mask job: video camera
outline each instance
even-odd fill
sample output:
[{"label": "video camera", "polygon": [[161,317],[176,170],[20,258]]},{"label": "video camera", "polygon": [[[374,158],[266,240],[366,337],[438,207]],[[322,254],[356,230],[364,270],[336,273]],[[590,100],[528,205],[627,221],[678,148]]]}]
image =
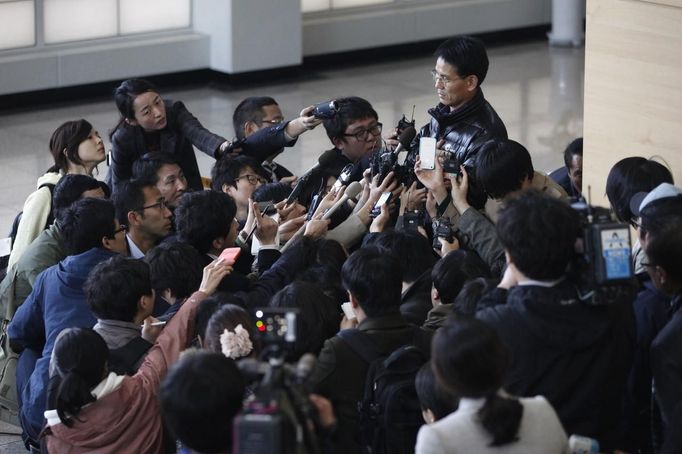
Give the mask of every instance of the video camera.
[{"label": "video camera", "polygon": [[297,454],[301,453],[318,454],[320,450],[314,429],[315,413],[308,399],[307,379],[315,364],[315,356],[311,354],[304,355],[295,366],[284,362],[286,351],[296,341],[298,309],[282,308],[262,308],[256,310],[256,328],[260,334],[260,339],[264,347],[262,355],[266,361],[248,359],[239,361],[239,368],[246,377],[257,382],[253,387],[253,394],[245,400],[243,410],[235,419],[233,426],[234,434],[233,452],[256,454]]},{"label": "video camera", "polygon": [[414,173],[414,164],[406,160],[412,141],[416,135],[415,124],[415,120],[408,121],[404,113],[396,128],[398,132],[398,138],[400,143],[393,152],[385,149],[378,150],[371,157],[370,165],[372,176],[379,175],[379,182],[383,181],[390,171],[394,172],[396,181],[408,187],[417,179]]},{"label": "video camera", "polygon": [[614,303],[632,298],[636,291],[636,286],[633,281],[634,275],[631,254],[630,229],[628,224],[617,222],[608,209],[589,205],[583,201],[577,201],[570,206],[580,214],[582,235],[578,241],[576,247],[577,256],[570,268],[569,275],[577,286],[580,299],[595,305],[601,305]]}]

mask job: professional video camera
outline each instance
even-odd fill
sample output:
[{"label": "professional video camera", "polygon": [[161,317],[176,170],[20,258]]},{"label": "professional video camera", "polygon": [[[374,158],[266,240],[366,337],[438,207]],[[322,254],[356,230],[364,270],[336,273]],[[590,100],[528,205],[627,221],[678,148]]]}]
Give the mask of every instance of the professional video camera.
[{"label": "professional video camera", "polygon": [[577,256],[570,268],[569,275],[578,288],[580,299],[596,305],[608,304],[631,299],[636,291],[631,255],[630,228],[628,224],[617,222],[608,209],[589,205],[583,201],[577,201],[571,205],[581,216],[582,236],[577,243],[576,248]]},{"label": "professional video camera", "polygon": [[455,239],[457,239],[461,249],[466,249],[468,245],[468,237],[456,227],[452,226],[448,218],[439,218],[432,221],[433,237],[432,247],[437,250],[441,250],[442,245],[439,239],[442,238],[451,243]]},{"label": "professional video camera", "polygon": [[239,362],[240,369],[245,376],[256,381],[253,394],[245,400],[243,411],[234,421],[234,441],[233,452],[255,454],[315,454],[321,452],[314,429],[315,414],[308,398],[309,393],[306,389],[306,380],[315,365],[315,355],[305,354],[295,366],[285,363],[284,359],[288,347],[295,342],[297,335],[297,328],[296,324],[298,309],[276,308],[256,309],[256,327],[260,334],[264,350],[262,355],[267,361],[248,359]]},{"label": "professional video camera", "polygon": [[415,124],[415,120],[408,121],[403,113],[403,115],[397,126],[399,144],[395,150],[391,151],[384,149],[379,150],[373,154],[370,163],[372,175],[379,175],[379,181],[381,182],[389,172],[393,171],[397,182],[408,187],[414,182],[416,178],[413,167],[415,165],[406,160],[412,141],[416,135]]}]

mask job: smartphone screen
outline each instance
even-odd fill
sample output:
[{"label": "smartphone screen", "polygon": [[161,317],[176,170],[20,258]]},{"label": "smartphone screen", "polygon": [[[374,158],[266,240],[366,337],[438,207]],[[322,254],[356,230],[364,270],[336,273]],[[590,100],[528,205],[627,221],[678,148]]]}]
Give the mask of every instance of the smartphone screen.
[{"label": "smartphone screen", "polygon": [[421,164],[421,168],[427,170],[431,170],[435,169],[435,162],[436,142],[436,138],[424,137],[420,137],[420,148],[419,153]]},{"label": "smartphone screen", "polygon": [[381,212],[381,207],[387,203],[389,201],[392,194],[391,192],[384,192],[380,197],[375,205],[371,211],[370,214],[371,217],[377,217]]}]

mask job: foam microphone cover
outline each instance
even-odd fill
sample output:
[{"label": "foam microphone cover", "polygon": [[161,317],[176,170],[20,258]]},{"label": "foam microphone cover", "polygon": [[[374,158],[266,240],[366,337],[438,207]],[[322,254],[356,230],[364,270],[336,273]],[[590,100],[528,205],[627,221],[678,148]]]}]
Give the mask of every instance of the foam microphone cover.
[{"label": "foam microphone cover", "polygon": [[403,148],[409,148],[416,135],[416,129],[412,126],[408,126],[410,127],[405,128],[398,138],[399,141]]}]

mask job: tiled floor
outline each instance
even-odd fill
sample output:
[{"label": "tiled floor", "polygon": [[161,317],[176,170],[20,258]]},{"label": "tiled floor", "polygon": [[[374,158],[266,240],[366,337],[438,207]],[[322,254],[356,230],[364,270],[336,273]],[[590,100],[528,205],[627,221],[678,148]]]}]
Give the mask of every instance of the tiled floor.
[{"label": "tiled floor", "polygon": [[[538,170],[548,171],[562,164],[561,152],[569,141],[582,134],[584,49],[551,48],[544,42],[528,43],[493,47],[489,52],[491,61],[489,74],[482,87],[486,96],[505,122],[510,136],[528,147]],[[340,96],[358,95],[371,101],[385,125],[394,125],[403,113],[410,115],[414,105],[417,125],[424,124],[428,118],[426,110],[437,102],[430,73],[434,63],[432,56],[421,58],[319,71],[307,75],[304,81],[269,84],[247,89],[227,90],[212,87],[161,93],[168,97],[182,100],[207,128],[228,137],[232,137],[231,114],[240,100],[250,95],[269,95],[278,100],[286,116],[293,118],[303,106]],[[13,114],[0,114],[0,238],[8,232],[13,218],[22,207],[24,199],[35,187],[35,180],[52,164],[47,146],[50,135],[57,126],[67,120],[85,118],[104,134],[116,124],[117,114],[112,100],[105,99]],[[331,146],[321,127],[304,135],[295,147],[287,150],[278,160],[292,170],[302,170],[313,164],[321,152]],[[212,159],[198,152],[199,163],[203,174],[209,174]],[[106,175],[106,167],[103,163],[100,167],[100,178]]]}]

